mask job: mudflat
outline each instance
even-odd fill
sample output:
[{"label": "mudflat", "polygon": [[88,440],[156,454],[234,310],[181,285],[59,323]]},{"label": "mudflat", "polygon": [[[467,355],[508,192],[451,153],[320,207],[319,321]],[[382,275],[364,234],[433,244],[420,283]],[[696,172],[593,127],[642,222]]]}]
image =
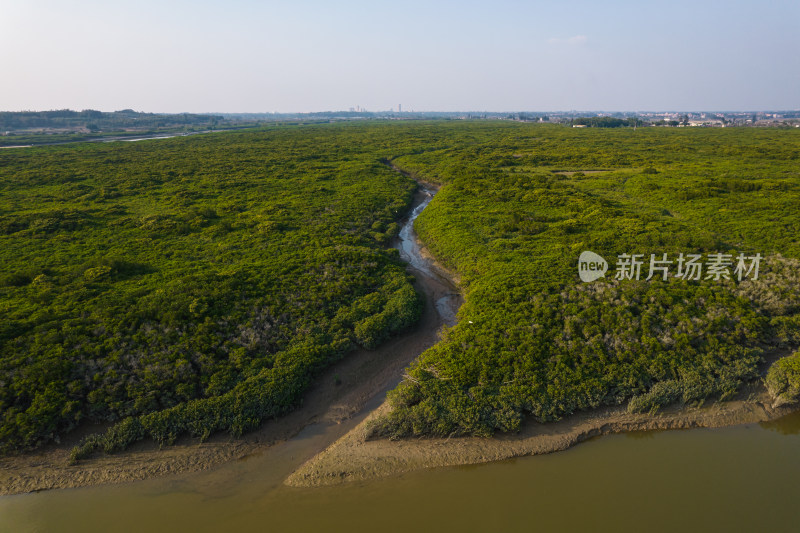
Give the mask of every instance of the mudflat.
[{"label": "mudflat", "polygon": [[674,407],[665,409],[655,414],[629,414],[624,406],[604,408],[576,413],[557,422],[541,423],[530,421],[524,423],[520,432],[514,435],[501,435],[490,438],[469,437],[390,440],[384,439],[371,440],[367,438],[370,421],[386,413],[390,407],[386,402],[359,425],[320,454],[303,465],[284,482],[292,486],[310,486],[331,485],[351,481],[362,481],[426,468],[474,464],[560,451],[593,437],[620,432],[697,428],[701,427],[712,428],[762,422],[777,419],[796,410],[798,405],[772,406],[772,400],[761,383],[747,385],[733,400],[696,407]]}]

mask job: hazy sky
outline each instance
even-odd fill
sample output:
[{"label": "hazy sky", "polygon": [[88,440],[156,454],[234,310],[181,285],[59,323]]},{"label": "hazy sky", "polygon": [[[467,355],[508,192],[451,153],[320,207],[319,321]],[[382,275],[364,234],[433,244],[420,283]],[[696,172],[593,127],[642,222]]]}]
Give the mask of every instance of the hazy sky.
[{"label": "hazy sky", "polygon": [[385,1],[111,0],[0,0],[0,110],[91,108],[109,111],[127,108],[153,112],[278,112],[340,110],[358,106],[371,110],[385,110],[402,104],[404,110],[743,110],[800,108],[800,0],[790,0],[530,1]]}]

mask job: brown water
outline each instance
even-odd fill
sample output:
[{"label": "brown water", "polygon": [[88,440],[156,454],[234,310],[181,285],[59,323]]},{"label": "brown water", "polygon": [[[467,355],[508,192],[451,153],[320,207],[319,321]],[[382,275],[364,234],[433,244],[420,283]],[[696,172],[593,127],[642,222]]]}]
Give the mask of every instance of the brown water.
[{"label": "brown water", "polygon": [[370,482],[315,489],[299,489],[282,486],[270,472],[262,470],[259,457],[231,464],[213,472],[114,486],[64,490],[0,498],[0,532],[99,531],[282,531],[573,531],[798,531],[800,527],[800,413],[774,423],[727,428],[627,434],[598,438],[563,452],[484,465],[423,471]]}]

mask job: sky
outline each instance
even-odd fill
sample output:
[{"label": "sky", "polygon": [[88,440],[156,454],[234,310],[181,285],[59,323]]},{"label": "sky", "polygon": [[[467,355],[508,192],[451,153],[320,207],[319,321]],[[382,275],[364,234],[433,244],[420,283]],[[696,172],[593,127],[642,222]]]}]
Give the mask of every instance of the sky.
[{"label": "sky", "polygon": [[797,0],[591,1],[439,1],[203,0],[0,0],[0,111],[65,109],[134,110],[152,112],[301,112],[341,110],[358,107],[372,111],[395,109],[401,103],[403,111],[686,111],[787,110],[800,108],[800,4]]}]

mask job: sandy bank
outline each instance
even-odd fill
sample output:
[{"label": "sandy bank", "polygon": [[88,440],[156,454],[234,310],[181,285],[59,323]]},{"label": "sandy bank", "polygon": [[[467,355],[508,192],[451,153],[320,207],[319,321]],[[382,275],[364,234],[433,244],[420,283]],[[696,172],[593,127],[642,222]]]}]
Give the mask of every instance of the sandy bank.
[{"label": "sandy bank", "polygon": [[653,415],[628,413],[624,406],[581,412],[554,423],[543,424],[534,422],[525,423],[520,433],[489,438],[462,437],[445,439],[365,440],[365,426],[369,420],[386,412],[390,407],[385,403],[359,425],[320,454],[303,465],[286,479],[286,484],[293,486],[315,486],[378,478],[425,468],[473,464],[547,453],[563,450],[592,437],[619,432],[707,427],[712,428],[760,422],[776,419],[798,409],[797,405],[772,408],[769,396],[761,384],[750,384],[733,400],[692,408],[673,407]]}]

